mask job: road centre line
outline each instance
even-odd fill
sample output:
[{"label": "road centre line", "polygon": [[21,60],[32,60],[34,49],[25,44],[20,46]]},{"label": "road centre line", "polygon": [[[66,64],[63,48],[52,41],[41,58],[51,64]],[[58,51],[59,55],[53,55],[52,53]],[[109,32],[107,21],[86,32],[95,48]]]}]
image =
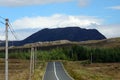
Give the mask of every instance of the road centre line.
[{"label": "road centre line", "polygon": [[54,67],[54,71],[56,79],[59,80],[59,79],[56,73],[56,69],[55,62],[53,62]]}]

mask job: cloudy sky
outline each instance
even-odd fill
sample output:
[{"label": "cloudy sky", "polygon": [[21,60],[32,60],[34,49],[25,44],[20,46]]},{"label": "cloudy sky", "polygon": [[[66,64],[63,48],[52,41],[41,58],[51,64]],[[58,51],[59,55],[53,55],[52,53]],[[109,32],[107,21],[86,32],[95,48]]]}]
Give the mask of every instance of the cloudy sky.
[{"label": "cloudy sky", "polygon": [[[21,40],[27,37],[33,33],[40,30],[44,28],[58,28],[69,26],[78,26],[82,28],[93,29],[93,28],[97,29],[108,38],[120,37],[120,0],[0,0],[0,40],[4,40],[5,31],[5,27],[3,23],[5,22],[1,17],[5,18],[9,18],[10,22],[12,26],[15,31],[15,35],[17,36],[18,40]],[[15,39],[10,32],[9,38],[10,40],[14,40]]]}]

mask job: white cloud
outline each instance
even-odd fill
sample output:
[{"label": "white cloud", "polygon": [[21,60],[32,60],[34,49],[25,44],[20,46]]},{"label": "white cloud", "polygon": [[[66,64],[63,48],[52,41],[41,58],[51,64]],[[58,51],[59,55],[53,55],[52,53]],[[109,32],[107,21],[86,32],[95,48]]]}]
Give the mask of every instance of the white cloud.
[{"label": "white cloud", "polygon": [[[36,29],[25,29],[15,30],[14,36],[15,34],[16,38],[14,37],[10,30],[9,31],[9,32],[8,35],[9,33],[8,38],[10,40],[16,40],[17,37],[17,40],[22,40],[34,33],[38,31],[40,29],[34,28]],[[0,40],[5,40],[5,27],[0,27]]]},{"label": "white cloud", "polygon": [[55,3],[61,3],[66,2],[77,1],[79,6],[81,7],[85,7],[89,5],[91,1],[92,0],[0,0],[0,6],[14,7],[18,6],[22,6],[35,5],[41,5]]},{"label": "white cloud", "polygon": [[44,4],[57,3],[66,2],[71,1],[73,0],[0,0],[0,6],[20,6],[33,5],[39,5]]},{"label": "white cloud", "polygon": [[80,7],[85,7],[89,5],[91,1],[92,0],[78,0],[78,3]]},{"label": "white cloud", "polygon": [[100,25],[102,22],[102,20],[97,18],[98,17],[90,16],[79,16],[65,15],[56,14],[51,16],[45,17],[40,16],[36,17],[24,17],[15,21],[12,23],[15,29],[19,29],[34,28],[41,28],[39,29],[46,28],[52,28],[59,27],[74,26],[83,26],[87,28],[89,26],[93,24],[95,24]]},{"label": "white cloud", "polygon": [[[76,16],[68,15],[56,14],[51,16],[45,17],[41,16],[33,17],[25,17],[18,19],[11,23],[16,32],[17,32],[18,36],[19,39],[23,39],[30,35],[36,31],[44,28],[54,28],[61,27],[65,27],[69,26],[70,27],[75,26],[79,26],[83,28],[93,28],[90,26],[95,25],[100,25],[102,22],[102,20],[94,16]],[[14,39],[12,35],[9,36],[11,36],[10,39]],[[0,33],[1,35],[1,31]],[[22,36],[21,34],[22,32]],[[3,37],[2,38],[3,40]]]},{"label": "white cloud", "polygon": [[114,6],[110,7],[107,7],[107,9],[119,10],[120,10],[120,6]]},{"label": "white cloud", "polygon": [[120,37],[120,30],[119,32],[120,28],[120,24],[113,24],[111,25],[102,25],[97,27],[98,30],[108,38],[119,37]]},{"label": "white cloud", "polygon": [[[108,38],[119,37],[120,37],[120,24],[116,25],[115,24],[111,25],[112,24],[108,25],[103,25],[103,20],[98,18],[99,17],[91,16],[78,16],[66,15],[56,14],[51,16],[45,17],[41,16],[33,17],[24,17],[20,19],[15,20],[12,24],[12,25],[15,30],[15,31],[17,34],[18,39],[23,39],[40,30],[44,28],[50,28],[65,27],[69,27],[78,26],[82,28],[92,29],[96,29],[98,30],[104,35]],[[1,34],[3,34],[4,30],[2,26],[2,29],[0,26],[0,40],[2,39],[2,40],[4,39],[4,35],[2,35]],[[11,40],[13,40],[14,39],[12,35],[10,33],[9,38]]]},{"label": "white cloud", "polygon": [[[97,17],[93,16],[76,16],[68,15],[56,14],[51,16],[45,17],[40,16],[34,17],[24,17],[13,22],[12,24],[15,30],[19,30],[19,34],[18,32],[19,36],[21,33],[25,35],[23,36],[19,39],[23,39],[28,36],[30,36],[27,34],[31,34],[35,32],[35,28],[36,29],[37,29],[36,31],[44,28],[50,28],[65,27],[69,27],[67,26],[71,27],[75,26],[79,26],[83,28],[93,28],[93,25],[100,25],[102,23],[102,19],[98,19]],[[33,29],[34,30],[33,32],[31,31],[29,32],[30,29]],[[25,29],[27,30],[24,30]],[[23,30],[25,31],[22,31]]]},{"label": "white cloud", "polygon": [[0,40],[4,40],[5,38],[5,28],[3,26],[2,28],[0,24]]},{"label": "white cloud", "polygon": [[[40,30],[36,28],[37,29],[25,29],[19,30],[15,30],[16,33],[15,34],[17,38],[17,40],[22,40],[26,38],[32,34]],[[9,34],[9,39],[16,40],[14,36],[10,33]]]}]

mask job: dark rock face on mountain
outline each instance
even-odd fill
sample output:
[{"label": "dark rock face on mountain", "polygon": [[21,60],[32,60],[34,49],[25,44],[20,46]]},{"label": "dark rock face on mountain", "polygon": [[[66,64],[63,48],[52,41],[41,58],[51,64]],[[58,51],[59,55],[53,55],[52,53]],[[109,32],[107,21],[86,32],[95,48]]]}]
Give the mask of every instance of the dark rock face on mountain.
[{"label": "dark rock face on mountain", "polygon": [[2,43],[4,42],[0,40],[0,43]]},{"label": "dark rock face on mountain", "polygon": [[[9,41],[9,46],[19,46],[30,43],[40,42],[51,41],[62,40],[77,41],[81,41],[94,40],[98,40],[105,39],[107,38],[98,31],[99,30],[93,29],[85,29],[78,27],[65,27],[67,28],[62,28],[48,29],[49,28],[43,29],[33,34],[25,39],[21,41]],[[5,46],[5,45],[4,41],[3,44],[1,40],[0,42],[1,42],[0,46]]]},{"label": "dark rock face on mountain", "polygon": [[98,40],[105,39],[107,38],[98,31],[99,30],[93,29],[85,29],[77,27],[68,27],[64,28],[60,28],[50,29],[47,28],[39,31],[33,34],[19,43],[19,45],[23,45],[29,43],[39,42],[42,41],[40,42],[49,41],[64,40],[75,41],[81,41],[94,40]]}]

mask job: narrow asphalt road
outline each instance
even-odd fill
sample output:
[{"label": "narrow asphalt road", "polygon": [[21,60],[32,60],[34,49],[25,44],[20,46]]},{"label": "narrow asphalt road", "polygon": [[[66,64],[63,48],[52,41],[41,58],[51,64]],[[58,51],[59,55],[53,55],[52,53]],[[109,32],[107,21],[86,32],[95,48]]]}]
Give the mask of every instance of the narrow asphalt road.
[{"label": "narrow asphalt road", "polygon": [[74,80],[72,79],[71,79],[69,75],[65,73],[67,72],[64,71],[64,69],[61,62],[48,62],[48,63],[45,74],[43,80]]}]

